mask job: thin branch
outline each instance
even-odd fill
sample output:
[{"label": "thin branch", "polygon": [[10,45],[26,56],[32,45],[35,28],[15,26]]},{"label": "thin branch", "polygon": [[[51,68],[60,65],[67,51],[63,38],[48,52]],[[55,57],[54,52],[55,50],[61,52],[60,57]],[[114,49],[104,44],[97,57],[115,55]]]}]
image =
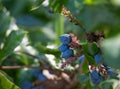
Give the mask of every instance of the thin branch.
[{"label": "thin branch", "polygon": [[83,30],[86,34],[86,39],[87,37],[88,42],[95,42],[93,41],[98,42],[100,39],[101,38],[103,37],[104,39],[104,32],[103,31],[99,32],[97,32],[91,33],[87,32],[87,30],[84,25],[79,22],[72,14],[64,5],[62,8],[62,14],[69,18],[71,23],[72,23],[78,26],[83,29]]},{"label": "thin branch", "polygon": [[87,33],[87,31],[85,27],[78,21],[76,19],[67,8],[63,6],[62,9],[62,14],[69,18],[70,20],[70,22],[75,23],[73,24],[80,26],[78,27],[82,28],[85,33]]},{"label": "thin branch", "polygon": [[0,69],[19,69],[26,68],[39,69],[46,69],[46,68],[39,66],[30,66],[27,65],[23,66],[0,66]]}]

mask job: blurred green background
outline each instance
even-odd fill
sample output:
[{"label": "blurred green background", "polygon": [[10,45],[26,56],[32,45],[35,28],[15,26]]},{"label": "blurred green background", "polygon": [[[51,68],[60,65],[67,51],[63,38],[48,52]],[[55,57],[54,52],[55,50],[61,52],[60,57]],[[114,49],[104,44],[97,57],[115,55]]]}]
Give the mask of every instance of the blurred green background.
[{"label": "blurred green background", "polygon": [[[17,65],[25,66],[23,65],[32,66],[42,66],[44,65],[48,67],[50,66],[54,68],[60,68],[60,64],[59,63],[61,62],[60,53],[58,50],[58,46],[60,45],[59,36],[63,34],[72,33],[74,33],[78,38],[81,42],[85,43],[86,41],[85,34],[83,30],[79,27],[70,22],[68,18],[61,14],[61,10],[63,5],[68,8],[75,18],[84,25],[88,32],[103,31],[104,31],[105,35],[105,40],[103,40],[101,44],[101,48],[103,55],[103,60],[110,66],[114,68],[119,71],[120,67],[120,11],[120,0],[0,0],[0,66],[19,66]],[[43,88],[28,88],[22,86],[23,82],[28,81],[33,81],[37,79],[30,76],[33,74],[30,72],[35,70],[24,68],[22,69],[6,70],[2,70],[0,73],[0,89],[19,89],[17,86],[21,87],[21,89],[45,89]],[[73,89],[97,89],[89,84],[87,85],[84,83],[80,83],[80,86],[79,86]],[[108,83],[109,84],[105,84],[103,89],[112,89],[110,84]],[[81,78],[85,77],[85,83],[88,79],[88,75],[86,75]],[[13,81],[16,85],[12,88],[13,82],[12,84]],[[10,81],[6,80],[7,77]],[[120,88],[115,88],[118,89]]]}]

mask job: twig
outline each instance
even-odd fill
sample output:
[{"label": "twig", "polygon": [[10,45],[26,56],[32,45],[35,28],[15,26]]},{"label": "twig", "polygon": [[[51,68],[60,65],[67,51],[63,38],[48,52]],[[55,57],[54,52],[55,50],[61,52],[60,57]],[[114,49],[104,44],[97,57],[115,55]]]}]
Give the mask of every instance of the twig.
[{"label": "twig", "polygon": [[0,66],[0,69],[19,69],[26,68],[39,69],[45,69],[45,68],[38,66],[30,66],[27,65],[23,66]]},{"label": "twig", "polygon": [[63,14],[70,19],[70,22],[75,23],[73,24],[80,26],[78,27],[82,28],[85,33],[87,33],[87,31],[83,25],[78,21],[76,19],[67,8],[63,6],[62,9],[62,14]]},{"label": "twig", "polygon": [[102,32],[97,32],[91,33],[87,32],[87,30],[84,26],[84,25],[79,22],[71,13],[64,5],[62,8],[62,14],[69,18],[71,20],[69,21],[76,25],[83,29],[83,30],[86,34],[86,39],[87,37],[88,42],[95,42],[93,41],[98,42],[102,36],[104,39],[104,32],[100,31]]}]

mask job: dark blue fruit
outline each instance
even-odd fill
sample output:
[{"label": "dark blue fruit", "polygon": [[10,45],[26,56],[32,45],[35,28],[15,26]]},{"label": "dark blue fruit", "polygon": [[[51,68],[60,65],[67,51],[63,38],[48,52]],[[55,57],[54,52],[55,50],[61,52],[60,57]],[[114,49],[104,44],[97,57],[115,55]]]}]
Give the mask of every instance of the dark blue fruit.
[{"label": "dark blue fruit", "polygon": [[58,49],[62,52],[67,51],[65,50],[69,49],[69,46],[66,44],[61,44]]},{"label": "dark blue fruit", "polygon": [[118,78],[118,73],[113,69],[106,64],[105,63],[103,64],[107,71],[107,75],[111,78]]},{"label": "dark blue fruit", "polygon": [[61,56],[63,56],[61,57],[66,59],[73,56],[74,54],[72,49],[70,49],[66,50],[65,52],[63,52]]},{"label": "dark blue fruit", "polygon": [[100,59],[102,59],[100,54],[96,54],[94,57],[94,58],[96,62],[97,63],[101,63],[102,60]]},{"label": "dark blue fruit", "polygon": [[63,44],[67,44],[71,43],[72,39],[71,41],[71,36],[68,34],[64,34],[60,36],[60,40]]},{"label": "dark blue fruit", "polygon": [[95,85],[100,84],[98,83],[102,82],[102,76],[95,70],[91,72],[90,75],[92,83]]},{"label": "dark blue fruit", "polygon": [[107,71],[107,75],[111,78],[117,78],[118,74],[113,70],[112,69],[108,69]]},{"label": "dark blue fruit", "polygon": [[81,57],[80,55],[79,62],[80,64],[84,61],[85,57],[83,54]]},{"label": "dark blue fruit", "polygon": [[44,81],[47,79],[41,72],[38,77],[39,80]]},{"label": "dark blue fruit", "polygon": [[24,81],[21,85],[21,89],[28,89],[32,88],[32,83],[29,81]]}]

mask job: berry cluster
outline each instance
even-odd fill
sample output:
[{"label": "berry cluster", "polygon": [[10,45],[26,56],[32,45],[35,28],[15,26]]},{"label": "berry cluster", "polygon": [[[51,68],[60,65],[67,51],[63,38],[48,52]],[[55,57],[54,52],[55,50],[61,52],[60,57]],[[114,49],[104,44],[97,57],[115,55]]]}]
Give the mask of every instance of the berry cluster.
[{"label": "berry cluster", "polygon": [[69,44],[70,44],[72,40],[70,35],[69,34],[65,34],[61,36],[60,35],[60,40],[62,43],[59,48],[59,49],[62,53],[61,57],[66,59],[73,56],[74,54],[73,50],[71,49],[70,48]]},{"label": "berry cluster", "polygon": [[103,64],[102,64],[97,67],[93,65],[88,65],[90,66],[89,71],[90,69],[90,74],[91,80],[94,85],[96,85],[102,82],[103,78],[117,78],[118,74],[111,68]]},{"label": "berry cluster", "polygon": [[[90,76],[92,83],[96,85],[100,83],[100,81],[101,83],[103,79],[102,78],[102,77],[100,73],[100,69],[99,71],[96,66],[92,65],[89,64],[90,69],[89,67],[90,72]],[[101,55],[100,54],[96,54],[94,57],[95,62],[97,63],[101,63]],[[85,56],[86,55],[81,55],[83,56],[80,56],[79,61],[80,65],[83,61],[84,63]],[[105,73],[107,73],[105,69],[104,72],[104,76],[108,75]],[[99,68],[101,69],[100,66]],[[103,72],[103,69],[102,70]],[[98,71],[97,72],[97,70],[98,70]],[[103,74],[103,73],[102,72],[102,74]]]},{"label": "berry cluster", "polygon": [[[79,63],[82,64],[84,62],[85,58],[85,56],[83,52],[82,47],[80,43],[77,39],[77,37],[73,34],[62,34],[64,35],[60,36],[60,40],[62,44],[59,47],[59,49],[62,53],[61,57],[67,59],[66,62],[65,61],[62,65],[62,69],[63,68],[67,65],[65,64],[69,64],[74,63],[72,62],[79,58]],[[93,56],[93,58],[97,65],[96,65],[89,63],[89,61],[87,61],[88,63],[88,67],[90,72],[90,76],[91,80],[94,85],[97,85],[103,81],[103,79],[110,78],[115,78],[117,77],[117,73],[114,72],[116,71],[114,71],[109,67],[104,64],[102,60],[102,57],[100,53],[97,53],[97,54]],[[77,51],[76,52],[75,54],[73,50]]]},{"label": "berry cluster", "polygon": [[[89,64],[90,69],[89,67],[90,73],[90,75],[92,83],[95,85],[99,84],[101,81],[102,83],[103,77],[106,78],[117,78],[117,74],[118,75],[113,69],[102,63],[102,58],[100,54],[96,54],[94,57],[95,62],[100,65],[97,66],[93,66],[95,65]],[[85,59],[85,55],[82,55],[79,59],[79,63],[81,64],[84,60]]]},{"label": "berry cluster", "polygon": [[[67,65],[65,64],[70,64],[74,61],[80,56],[81,56],[82,53],[81,46],[78,40],[77,41],[77,37],[73,34],[64,34],[60,36],[60,40],[62,44],[59,46],[59,50],[62,52],[61,57],[67,59],[66,62],[65,61],[62,65],[62,69],[63,68]],[[76,51],[76,53],[73,52]]]}]

